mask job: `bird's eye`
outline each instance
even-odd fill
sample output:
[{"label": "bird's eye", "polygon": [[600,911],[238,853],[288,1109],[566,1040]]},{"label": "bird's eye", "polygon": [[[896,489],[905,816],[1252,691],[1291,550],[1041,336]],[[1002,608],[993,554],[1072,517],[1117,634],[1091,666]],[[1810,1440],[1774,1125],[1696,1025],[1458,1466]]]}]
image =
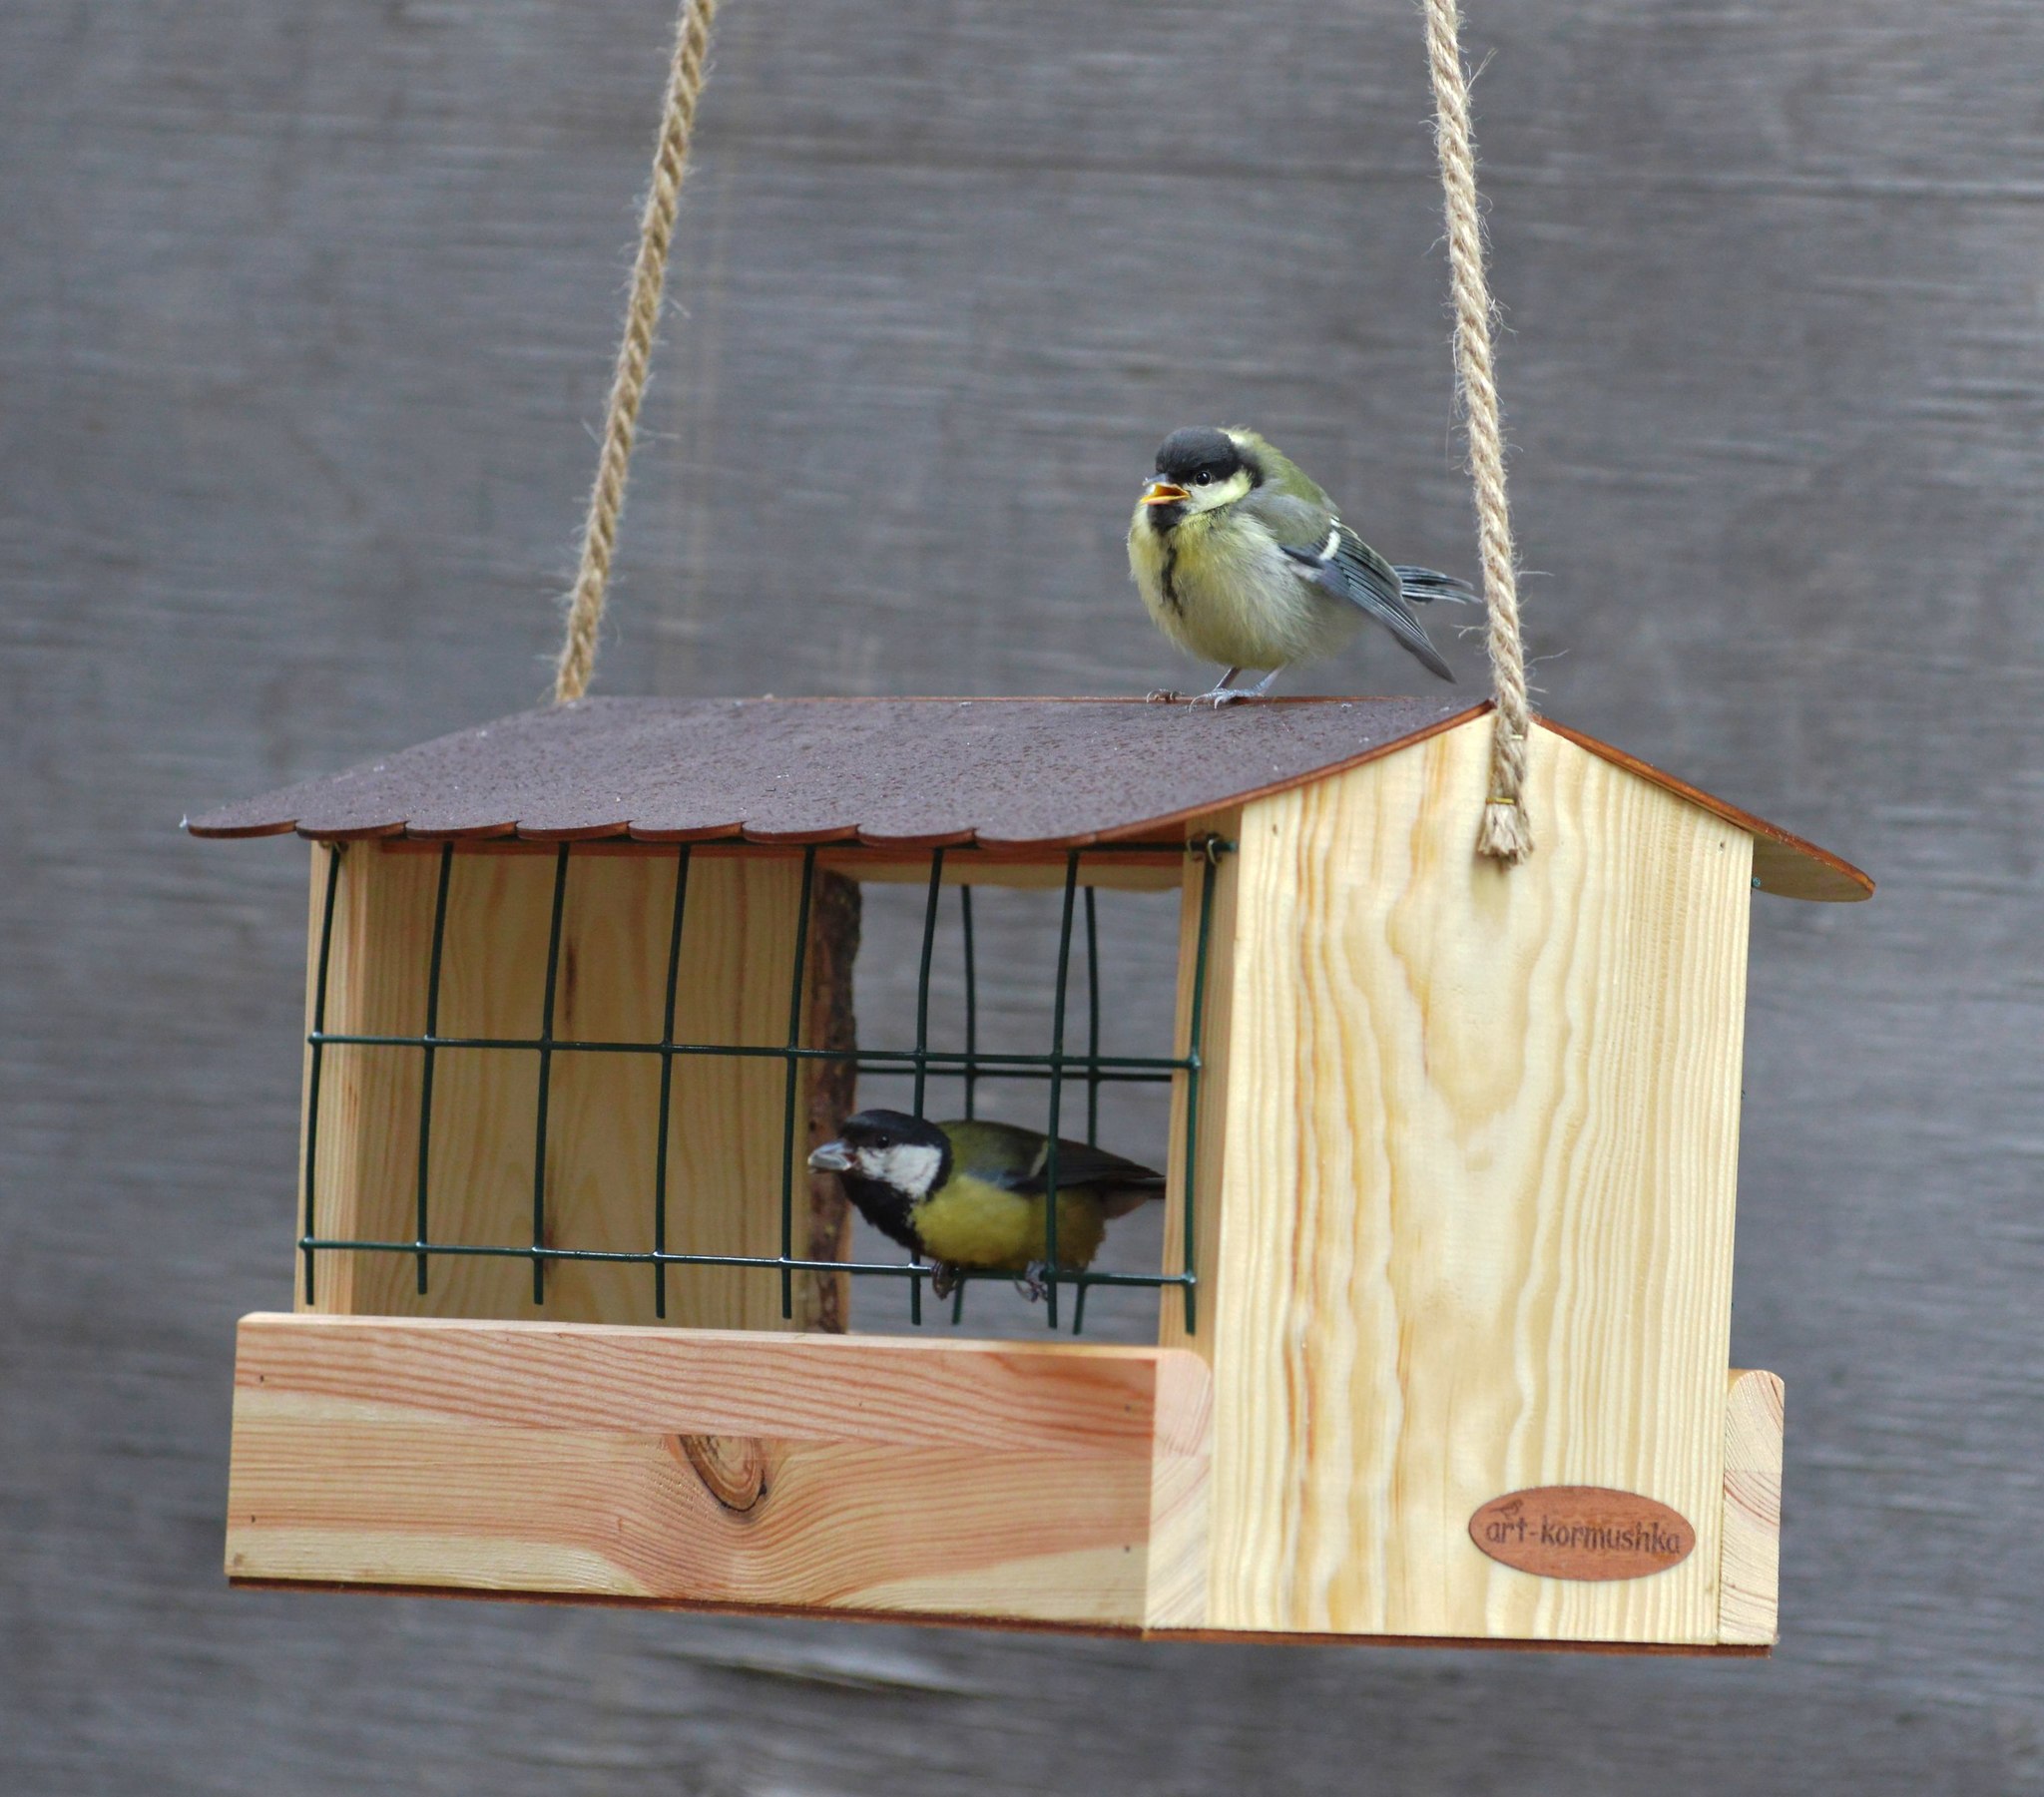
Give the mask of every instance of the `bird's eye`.
[{"label": "bird's eye", "polygon": [[1210,471],[1202,470],[1194,476],[1195,484],[1199,486],[1206,486],[1211,484],[1212,478]]}]

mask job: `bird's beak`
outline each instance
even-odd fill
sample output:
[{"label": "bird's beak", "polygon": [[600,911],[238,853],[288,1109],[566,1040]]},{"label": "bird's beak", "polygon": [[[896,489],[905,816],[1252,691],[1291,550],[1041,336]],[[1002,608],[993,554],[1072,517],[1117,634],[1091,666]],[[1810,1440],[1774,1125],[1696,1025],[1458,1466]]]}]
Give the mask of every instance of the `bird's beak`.
[{"label": "bird's beak", "polygon": [[841,1141],[831,1140],[820,1145],[812,1151],[807,1160],[807,1166],[811,1171],[842,1173],[851,1169],[852,1163],[850,1153]]},{"label": "bird's beak", "polygon": [[1142,497],[1141,503],[1145,505],[1172,505],[1189,500],[1190,493],[1185,487],[1160,479],[1150,481]]}]

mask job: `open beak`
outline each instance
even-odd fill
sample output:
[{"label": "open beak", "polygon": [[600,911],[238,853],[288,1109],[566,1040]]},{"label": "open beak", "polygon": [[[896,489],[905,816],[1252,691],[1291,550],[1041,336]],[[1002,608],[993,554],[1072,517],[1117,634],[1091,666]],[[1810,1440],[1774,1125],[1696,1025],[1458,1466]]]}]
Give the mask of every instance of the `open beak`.
[{"label": "open beak", "polygon": [[1181,503],[1190,498],[1190,493],[1185,487],[1160,479],[1154,479],[1147,487],[1140,502],[1145,505],[1171,505]]},{"label": "open beak", "polygon": [[841,1173],[850,1169],[852,1165],[850,1153],[841,1141],[833,1140],[820,1145],[812,1151],[807,1160],[807,1166],[811,1171]]}]

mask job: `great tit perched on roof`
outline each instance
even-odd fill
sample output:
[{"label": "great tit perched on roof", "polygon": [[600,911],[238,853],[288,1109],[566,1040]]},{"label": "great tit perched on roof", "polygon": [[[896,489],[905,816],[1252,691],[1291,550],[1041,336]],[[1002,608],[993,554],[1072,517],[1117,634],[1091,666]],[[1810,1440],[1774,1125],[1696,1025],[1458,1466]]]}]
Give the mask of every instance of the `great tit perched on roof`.
[{"label": "great tit perched on roof", "polygon": [[[1041,1293],[1030,1271],[1046,1257],[1045,1204],[1048,1138],[1041,1132],[986,1120],[934,1123],[890,1110],[867,1110],[844,1121],[835,1139],[818,1146],[807,1159],[810,1169],[837,1173],[849,1199],[866,1219],[895,1242],[936,1262],[935,1295],[947,1295],[961,1269],[1005,1271],[1023,1276],[1031,1297]],[[1061,1271],[1089,1267],[1104,1238],[1107,1222],[1164,1193],[1164,1175],[1099,1148],[1061,1138],[1058,1143],[1057,1262]]]},{"label": "great tit perched on roof", "polygon": [[[1204,698],[1218,704],[1263,693],[1289,665],[1331,653],[1373,618],[1436,676],[1452,681],[1452,670],[1433,646],[1411,608],[1437,600],[1471,604],[1475,596],[1467,584],[1429,569],[1391,566],[1343,523],[1324,490],[1261,436],[1248,429],[1199,427],[1176,430],[1157,452],[1156,473],[1137,506],[1128,537],[1131,572],[1154,622],[1179,647],[1228,671]],[[1256,686],[1240,690],[1229,684],[1245,670],[1270,670]]]}]

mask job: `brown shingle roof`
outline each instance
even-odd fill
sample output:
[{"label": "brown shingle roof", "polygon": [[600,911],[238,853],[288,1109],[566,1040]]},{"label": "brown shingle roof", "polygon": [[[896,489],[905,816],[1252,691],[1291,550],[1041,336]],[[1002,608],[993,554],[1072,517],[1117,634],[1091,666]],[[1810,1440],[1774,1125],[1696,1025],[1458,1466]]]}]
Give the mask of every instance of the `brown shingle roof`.
[{"label": "brown shingle roof", "polygon": [[[755,842],[1060,848],[1164,834],[1199,814],[1341,770],[1475,716],[1484,708],[1449,699],[1278,700],[1216,709],[1107,699],[598,699],[513,716],[190,819],[192,833],[215,838],[296,832],[325,840],[376,836],[688,839],[742,836]],[[1837,858],[1571,731],[1564,734],[1754,832],[1762,886],[1806,897],[1865,897],[1872,884]]]}]

